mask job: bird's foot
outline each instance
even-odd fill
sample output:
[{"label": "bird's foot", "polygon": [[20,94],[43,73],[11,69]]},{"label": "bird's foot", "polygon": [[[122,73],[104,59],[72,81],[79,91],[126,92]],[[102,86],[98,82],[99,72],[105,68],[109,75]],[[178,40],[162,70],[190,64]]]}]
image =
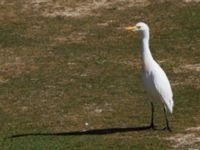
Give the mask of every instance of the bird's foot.
[{"label": "bird's foot", "polygon": [[165,127],[161,130],[165,131],[163,130],[169,130],[167,131],[172,132],[171,128],[168,126]]},{"label": "bird's foot", "polygon": [[150,124],[150,128],[153,130],[156,130],[156,126],[154,124]]}]

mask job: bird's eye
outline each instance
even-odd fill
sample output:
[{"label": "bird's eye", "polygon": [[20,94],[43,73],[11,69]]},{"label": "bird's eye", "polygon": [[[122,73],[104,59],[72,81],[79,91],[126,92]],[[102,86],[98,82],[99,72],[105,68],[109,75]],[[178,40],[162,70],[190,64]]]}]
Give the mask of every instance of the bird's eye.
[{"label": "bird's eye", "polygon": [[141,29],[141,26],[136,27],[139,29]]}]

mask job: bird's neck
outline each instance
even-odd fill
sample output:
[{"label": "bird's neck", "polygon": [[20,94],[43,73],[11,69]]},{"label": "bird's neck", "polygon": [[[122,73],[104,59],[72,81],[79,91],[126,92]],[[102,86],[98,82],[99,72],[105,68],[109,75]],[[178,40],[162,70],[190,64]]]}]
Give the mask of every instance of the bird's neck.
[{"label": "bird's neck", "polygon": [[149,46],[149,37],[150,39],[149,31],[143,31],[142,34],[142,49],[141,53],[143,65],[143,69],[148,70],[150,67],[150,63],[151,65],[154,61],[154,60],[151,53]]}]

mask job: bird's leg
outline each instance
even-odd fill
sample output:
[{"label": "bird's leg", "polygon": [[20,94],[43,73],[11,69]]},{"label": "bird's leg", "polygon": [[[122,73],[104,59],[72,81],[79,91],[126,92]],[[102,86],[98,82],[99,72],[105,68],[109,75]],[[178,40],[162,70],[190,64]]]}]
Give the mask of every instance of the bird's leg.
[{"label": "bird's leg", "polygon": [[171,132],[171,127],[170,129],[169,122],[167,116],[166,108],[164,106],[164,112],[166,123],[166,127],[163,128],[163,130],[167,130]]},{"label": "bird's leg", "polygon": [[152,102],[151,103],[151,122],[150,127],[153,129],[155,129],[154,120],[154,106]]}]

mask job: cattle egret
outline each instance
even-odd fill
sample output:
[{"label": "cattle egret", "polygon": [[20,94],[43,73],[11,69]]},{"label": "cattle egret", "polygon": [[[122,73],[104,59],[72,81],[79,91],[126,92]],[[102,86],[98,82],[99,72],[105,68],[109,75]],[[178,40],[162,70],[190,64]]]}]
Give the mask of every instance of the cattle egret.
[{"label": "cattle egret", "polygon": [[151,101],[150,99],[151,105],[151,122],[150,127],[155,130],[154,121],[154,102],[158,102],[163,106],[165,117],[166,122],[166,126],[162,129],[171,131],[169,124],[169,122],[167,116],[167,112],[172,114],[174,102],[173,101],[173,95],[169,81],[165,73],[159,65],[153,58],[149,47],[149,40],[150,36],[149,29],[148,25],[142,22],[138,22],[135,26],[129,26],[125,28],[126,30],[131,31],[137,31],[141,33],[142,39],[141,53],[143,66],[142,67],[142,79],[144,86],[145,89],[152,97]]}]

